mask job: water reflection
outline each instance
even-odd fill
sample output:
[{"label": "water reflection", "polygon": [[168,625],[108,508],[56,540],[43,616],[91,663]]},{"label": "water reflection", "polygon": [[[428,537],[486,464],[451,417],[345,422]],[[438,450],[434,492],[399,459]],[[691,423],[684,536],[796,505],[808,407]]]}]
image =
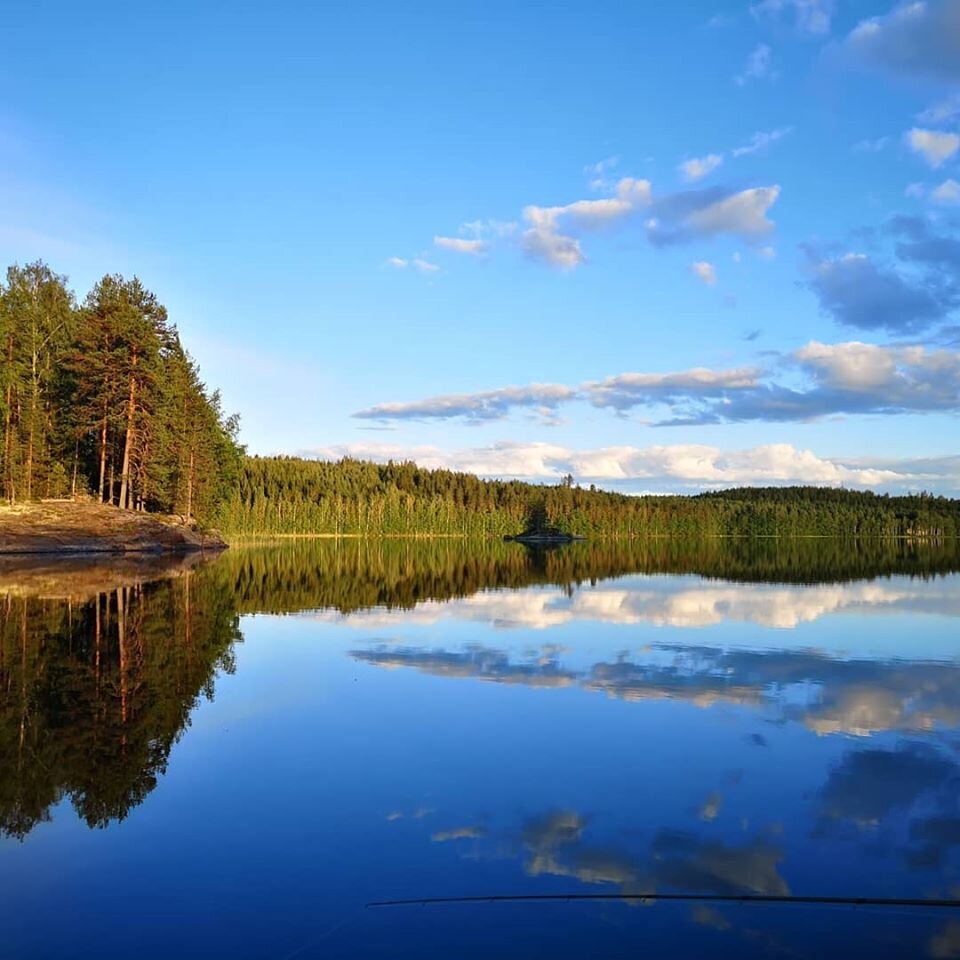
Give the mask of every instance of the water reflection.
[{"label": "water reflection", "polygon": [[[53,883],[43,851],[87,842],[69,861],[74,887],[104,897],[95,877],[115,871],[133,889],[133,863],[142,882],[186,914],[199,902],[216,905],[209,917],[190,914],[214,953],[228,930],[246,931],[265,906],[262,941],[231,940],[231,955],[283,955],[275,936],[294,913],[336,925],[317,889],[342,909],[379,896],[518,891],[571,891],[950,896],[960,877],[960,661],[948,635],[960,609],[960,564],[955,546],[753,542],[590,544],[544,554],[492,542],[475,548],[449,543],[312,543],[234,550],[212,562],[0,563],[0,833],[11,840],[9,866]],[[699,905],[681,916],[700,937],[727,937],[737,955],[774,953],[816,935],[798,921]],[[895,949],[943,957],[960,947],[957,922],[941,917],[914,922]],[[651,943],[674,944],[677,913],[631,909]],[[479,955],[452,921],[433,921],[426,938],[450,927],[449,953]],[[16,908],[39,917],[46,897],[23,888]],[[56,955],[51,932],[36,922],[34,955]],[[851,919],[846,943],[862,947],[876,932]],[[208,745],[190,765],[169,765],[199,739]],[[598,933],[597,948],[616,942],[613,922]],[[194,901],[173,892],[195,876]],[[167,956],[185,941],[173,932],[163,941]],[[337,956],[363,953],[351,940]]]},{"label": "water reflection", "polygon": [[[475,603],[531,604],[530,596],[502,592],[544,585],[559,586],[572,595],[579,586],[634,574],[691,574],[735,584],[836,584],[902,575],[920,592],[928,579],[960,571],[960,543],[925,544],[900,540],[854,541],[811,539],[777,540],[710,540],[599,541],[546,551],[493,541],[297,541],[281,545],[229,550],[216,565],[242,613],[281,613],[327,609],[347,614],[370,609],[408,611],[426,602],[472,598]],[[710,617],[722,616],[731,596],[749,605],[752,586],[739,590],[717,584]],[[812,593],[782,592],[794,604],[799,596],[826,609],[845,599],[841,588]],[[504,621],[535,625],[527,615],[513,616],[508,605]],[[615,592],[603,595],[603,604],[620,609]],[[759,606],[770,608],[780,593],[764,594]],[[870,604],[873,586],[861,592],[862,602]],[[640,612],[632,615],[644,618],[643,598],[638,598]],[[919,593],[918,603],[926,602],[926,594]],[[680,619],[691,616],[681,608]],[[629,602],[624,616],[631,615]]]},{"label": "water reflection", "polygon": [[[819,735],[842,734],[866,737],[879,732],[925,733],[960,727],[960,661],[920,662],[889,660],[840,659],[818,651],[740,650],[673,644],[652,644],[643,660],[624,655],[613,661],[596,663],[581,672],[563,666],[558,648],[547,646],[529,660],[516,662],[505,651],[476,646],[463,651],[426,650],[379,644],[370,649],[352,651],[355,660],[387,669],[408,667],[435,676],[542,687],[577,687],[626,701],[683,700],[703,709],[720,703],[768,709],[769,717],[778,721],[794,720]],[[761,735],[756,735],[758,746],[766,743]]]},{"label": "water reflection", "polygon": [[[240,640],[240,613],[324,609],[361,616],[358,625],[370,626],[398,608],[406,625],[452,619],[539,629],[582,621],[697,627],[731,620],[785,627],[849,609],[923,610],[954,617],[960,612],[960,591],[936,575],[959,566],[951,548],[924,550],[905,543],[858,544],[856,552],[799,541],[782,544],[731,541],[600,544],[544,553],[491,542],[467,551],[461,543],[366,543],[353,541],[234,551],[214,562],[200,565],[200,558],[8,559],[0,562],[0,831],[23,838],[65,796],[91,827],[121,819],[153,789],[199,697],[212,697],[215,675],[233,670],[233,644]],[[356,660],[374,666],[529,687],[582,689],[629,701],[680,699],[704,708],[719,703],[774,709],[778,718],[795,720],[819,734],[844,733],[865,736],[881,731],[921,732],[960,725],[960,671],[957,664],[841,659],[811,651],[790,653],[657,644],[642,658],[625,656],[579,668],[563,665],[563,647],[546,643],[526,659],[487,645],[426,649],[381,644],[351,652]],[[775,585],[766,581],[783,578],[808,584],[823,575],[850,576],[856,570],[886,574],[908,569],[919,576],[849,584]],[[667,569],[757,576],[762,583],[718,583],[651,575]],[[644,570],[637,581],[604,578]],[[536,589],[544,584],[561,585],[561,591]],[[493,588],[532,586],[526,592]]]},{"label": "water reflection", "polygon": [[72,562],[61,569],[48,563],[30,564],[14,576],[4,571],[5,598],[0,603],[0,833],[21,838],[50,816],[50,808],[66,797],[89,827],[101,827],[123,818],[152,791],[165,770],[169,754],[200,697],[212,698],[214,674],[233,671],[232,645],[240,639],[239,622],[231,598],[215,585],[188,573],[196,561],[151,561],[146,568],[151,575],[167,574],[167,579],[143,584],[132,577],[143,570],[121,560],[84,566]]}]

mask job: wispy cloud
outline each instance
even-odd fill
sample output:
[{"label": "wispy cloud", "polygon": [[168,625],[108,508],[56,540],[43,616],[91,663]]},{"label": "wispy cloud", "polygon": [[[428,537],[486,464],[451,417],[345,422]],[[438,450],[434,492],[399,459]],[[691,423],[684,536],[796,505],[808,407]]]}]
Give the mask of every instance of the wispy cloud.
[{"label": "wispy cloud", "polygon": [[783,138],[792,132],[793,128],[789,126],[768,131],[759,131],[754,133],[747,144],[734,148],[731,152],[734,157],[741,157],[766,150],[772,144]]},{"label": "wispy cloud", "polygon": [[792,14],[795,29],[802,35],[819,36],[829,33],[834,7],[834,0],[762,0],[750,7],[750,12],[759,19],[766,18],[777,18],[788,13]]},{"label": "wispy cloud", "polygon": [[943,100],[936,103],[917,114],[916,119],[918,123],[926,125],[940,125],[960,120],[960,91]]},{"label": "wispy cloud", "polygon": [[420,272],[426,274],[430,274],[439,271],[439,266],[431,262],[421,258],[408,259],[395,256],[392,256],[387,259],[386,264],[396,269],[406,269],[411,267]]},{"label": "wispy cloud", "polygon": [[771,78],[776,75],[773,66],[773,56],[771,46],[761,42],[748,56],[742,73],[734,77],[736,85],[743,86],[750,82],[766,78]]},{"label": "wispy cloud", "polygon": [[[698,368],[674,372],[629,372],[576,385],[542,384],[497,389],[470,394],[444,395],[417,401],[380,404],[354,414],[358,418],[382,421],[462,419],[472,423],[500,419],[516,409],[528,410],[549,420],[555,418],[558,406],[578,401],[622,415],[637,408],[667,408],[667,416],[651,421],[655,425],[687,425],[726,422],[766,421],[771,422],[802,421],[847,414],[897,415],[905,413],[960,412],[960,352],[919,346],[884,346],[854,341],[831,344],[812,341],[802,348],[779,356],[772,370],[748,367],[717,370]],[[786,384],[776,375],[786,375]]]},{"label": "wispy cloud", "polygon": [[721,155],[712,153],[699,158],[692,158],[684,161],[678,166],[684,180],[691,182],[698,181],[723,164],[723,159]]},{"label": "wispy cloud", "polygon": [[617,184],[615,196],[601,199],[575,201],[566,205],[547,207],[531,205],[524,208],[523,217],[529,226],[521,238],[521,245],[528,255],[554,266],[570,269],[583,262],[585,258],[578,239],[562,232],[561,221],[581,229],[595,229],[612,224],[649,205],[651,201],[651,186],[649,181],[623,177]]},{"label": "wispy cloud", "polygon": [[470,239],[461,237],[435,236],[433,239],[434,245],[439,248],[456,252],[477,256],[481,255],[487,251],[487,244],[483,241],[479,239]]},{"label": "wispy cloud", "polygon": [[584,172],[588,178],[588,187],[592,190],[608,190],[612,186],[608,176],[619,164],[620,156],[611,156],[585,167]]},{"label": "wispy cloud", "polygon": [[861,140],[854,144],[853,151],[860,153],[878,153],[884,150],[890,142],[889,136],[883,136],[878,138]]},{"label": "wispy cloud", "polygon": [[475,393],[442,395],[411,402],[397,402],[380,404],[358,412],[353,416],[361,419],[396,420],[463,419],[472,422],[500,419],[514,408],[529,408],[541,415],[549,415],[561,403],[573,399],[576,393],[574,388],[553,384],[533,384],[525,387],[507,387]]},{"label": "wispy cloud", "polygon": [[[650,180],[623,176],[613,186],[608,185],[609,196],[577,200],[557,205],[528,204],[522,211],[522,226],[518,246],[529,258],[563,270],[572,270],[587,261],[582,235],[641,220],[648,240],[657,247],[725,234],[755,245],[775,228],[767,214],[781,192],[779,185],[761,186],[735,191],[720,187],[684,190],[655,195]],[[461,225],[458,236],[436,234],[432,240],[437,248],[477,256],[487,253],[495,240],[512,237],[519,228],[514,221],[478,220]],[[685,177],[696,180],[723,163],[721,154],[711,154],[681,164]],[[755,134],[750,145],[738,149],[738,155],[761,149],[783,136],[790,128]],[[393,257],[387,262],[399,269],[411,265],[426,272],[437,268],[425,261]],[[609,169],[612,159],[590,167],[589,171]]]}]

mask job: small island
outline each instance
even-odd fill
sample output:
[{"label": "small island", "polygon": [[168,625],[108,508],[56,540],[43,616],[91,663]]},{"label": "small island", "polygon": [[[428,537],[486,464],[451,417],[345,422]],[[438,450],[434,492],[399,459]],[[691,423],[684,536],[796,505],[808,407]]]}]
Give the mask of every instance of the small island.
[{"label": "small island", "polygon": [[534,503],[528,512],[524,529],[520,534],[503,536],[505,541],[536,545],[561,544],[586,540],[584,536],[576,534],[551,521],[544,500],[539,500]]}]

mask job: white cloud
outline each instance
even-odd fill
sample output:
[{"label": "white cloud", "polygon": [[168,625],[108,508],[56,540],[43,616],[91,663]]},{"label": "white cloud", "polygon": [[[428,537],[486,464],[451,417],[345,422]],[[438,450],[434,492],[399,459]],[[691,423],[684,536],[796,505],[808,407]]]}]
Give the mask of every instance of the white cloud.
[{"label": "white cloud", "polygon": [[953,205],[960,204],[960,182],[954,179],[949,178],[931,191],[930,198],[932,202],[942,205]]},{"label": "white cloud", "polygon": [[531,257],[562,269],[572,269],[586,260],[578,240],[570,236],[559,233],[557,221],[563,207],[545,208],[529,206],[523,210],[523,217],[531,226],[523,234],[521,244],[525,252]]},{"label": "white cloud", "polygon": [[721,155],[715,154],[709,154],[700,158],[692,158],[681,163],[678,168],[686,181],[690,182],[697,181],[705,177],[712,171],[722,165],[723,159]]},{"label": "white cloud", "polygon": [[[944,349],[935,350],[919,346],[883,346],[856,341],[829,344],[813,341],[780,359],[770,371],[754,367],[723,369],[696,368],[673,372],[629,372],[573,386],[558,384],[531,384],[465,394],[442,395],[414,401],[383,403],[358,412],[355,417],[382,421],[462,419],[474,423],[499,419],[518,409],[555,424],[559,406],[580,401],[621,414],[639,407],[667,407],[671,418],[654,420],[653,424],[691,425],[724,422],[802,422],[844,414],[896,415],[906,413],[960,413],[960,352]],[[774,379],[776,371],[785,371],[794,385],[786,386]]]},{"label": "white cloud", "polygon": [[749,8],[754,17],[776,17],[788,10],[792,12],[797,31],[802,34],[819,35],[829,33],[834,4],[832,0],[763,0]]},{"label": "white cloud", "polygon": [[761,248],[758,252],[759,256],[765,259],[772,259],[776,257],[776,251],[775,247],[769,245]]},{"label": "white cloud", "polygon": [[767,44],[761,43],[748,56],[743,72],[735,78],[736,84],[742,86],[751,81],[775,76],[772,63],[772,50]]},{"label": "white cloud", "polygon": [[764,150],[771,145],[792,132],[793,127],[786,127],[768,131],[758,131],[752,135],[748,144],[735,148],[731,152],[734,157],[740,157]]},{"label": "white cloud", "polygon": [[440,248],[466,254],[477,256],[483,254],[487,249],[487,244],[483,241],[479,239],[468,239],[459,237],[439,236],[433,238],[434,245]]},{"label": "white cloud", "polygon": [[691,264],[691,271],[704,283],[711,286],[716,284],[717,280],[717,274],[715,266],[712,263],[704,261],[699,261]]},{"label": "white cloud", "polygon": [[906,142],[912,150],[922,156],[932,169],[939,168],[944,162],[952,157],[960,148],[960,135],[920,128],[913,128],[905,134]]},{"label": "white cloud", "polygon": [[868,394],[889,406],[900,404],[920,409],[925,407],[950,409],[960,406],[960,353],[946,350],[930,350],[922,346],[883,346],[855,341],[833,344],[812,341],[792,355],[814,378],[820,385],[853,393]]},{"label": "white cloud", "polygon": [[521,245],[528,255],[563,269],[571,269],[585,261],[579,240],[561,231],[561,219],[580,229],[596,229],[615,222],[650,204],[651,200],[651,186],[649,181],[626,177],[617,182],[616,196],[593,200],[580,200],[561,206],[544,207],[531,205],[524,208],[523,217],[530,226],[523,234]]},{"label": "white cloud", "polygon": [[780,186],[770,186],[747,189],[710,204],[691,213],[687,219],[690,226],[698,233],[706,235],[729,234],[750,240],[767,235],[773,228],[773,223],[766,218],[766,213],[779,196]]},{"label": "white cloud", "polygon": [[411,260],[394,256],[387,259],[386,264],[397,269],[405,269],[410,266],[423,273],[427,274],[436,272],[440,269],[437,265],[420,258],[415,258]]},{"label": "white cloud", "polygon": [[695,488],[755,484],[797,483],[834,486],[847,485],[866,487],[910,482],[913,478],[894,469],[852,466],[836,458],[825,458],[786,443],[765,445],[741,450],[724,450],[714,446],[691,444],[640,447],[620,446],[581,450],[545,443],[522,443],[502,441],[489,446],[445,452],[433,447],[406,448],[392,444],[349,444],[306,451],[320,459],[337,459],[345,456],[367,458],[383,462],[387,460],[414,460],[424,467],[466,471],[480,476],[555,481],[570,473],[583,482],[610,481],[621,483],[643,481],[648,487]]},{"label": "white cloud", "polygon": [[533,408],[540,415],[547,416],[559,403],[573,399],[577,394],[574,388],[553,384],[532,384],[524,387],[508,387],[468,394],[454,394],[437,396],[418,401],[385,403],[357,412],[354,416],[361,419],[394,420],[408,419],[413,420],[462,418],[473,422],[498,419],[515,407]]},{"label": "white cloud", "polygon": [[730,391],[750,389],[758,386],[760,371],[755,368],[741,368],[715,371],[705,368],[694,368],[685,371],[662,373],[628,372],[597,381],[589,381],[582,385],[583,394],[593,405],[622,411],[642,404],[659,403],[696,397],[719,397]]},{"label": "white cloud", "polygon": [[904,197],[912,199],[922,199],[925,194],[925,189],[922,183],[914,182],[909,184],[908,184],[904,191]]}]

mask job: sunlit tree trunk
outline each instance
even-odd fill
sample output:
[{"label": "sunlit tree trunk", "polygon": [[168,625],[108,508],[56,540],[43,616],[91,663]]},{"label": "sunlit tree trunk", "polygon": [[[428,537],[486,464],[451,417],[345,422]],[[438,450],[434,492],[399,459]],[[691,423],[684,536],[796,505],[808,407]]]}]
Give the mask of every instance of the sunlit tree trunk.
[{"label": "sunlit tree trunk", "polygon": [[[129,478],[131,454],[135,437],[136,391],[136,379],[135,370],[131,373],[127,406],[127,425],[121,471],[119,506],[126,510],[129,506],[130,485]],[[132,358],[132,366],[136,369],[137,361],[137,355],[135,351]]]},{"label": "sunlit tree trunk", "polygon": [[107,439],[107,418],[106,401],[104,401],[104,411],[101,423],[100,440],[99,467],[99,479],[98,492],[101,503],[107,502],[107,498],[105,486]]},{"label": "sunlit tree trunk", "polygon": [[4,480],[8,499],[12,504],[15,494],[12,467],[12,439],[11,435],[12,423],[12,406],[14,346],[14,339],[12,335],[8,339],[7,361],[8,365],[8,379],[5,398],[4,451]]}]

